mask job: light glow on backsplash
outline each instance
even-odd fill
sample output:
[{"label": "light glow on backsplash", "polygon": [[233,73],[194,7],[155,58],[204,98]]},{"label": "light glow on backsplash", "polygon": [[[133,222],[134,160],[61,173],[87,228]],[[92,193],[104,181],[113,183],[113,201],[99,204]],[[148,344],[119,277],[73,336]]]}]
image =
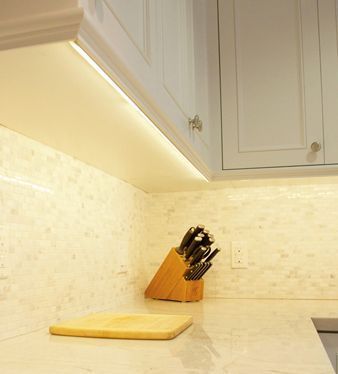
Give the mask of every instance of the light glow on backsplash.
[{"label": "light glow on backsplash", "polygon": [[[135,298],[142,297],[144,290],[170,249],[178,245],[187,228],[202,222],[215,236],[217,244],[223,249],[213,262],[213,266],[205,278],[205,297],[233,298],[338,299],[338,177],[232,182],[222,189],[202,191],[147,194],[103,172],[64,154],[0,126],[0,252],[6,261],[6,277],[0,280],[0,339],[13,336],[44,327],[53,322],[103,310],[115,310],[123,303],[132,303]],[[232,269],[230,251],[232,241],[245,241],[248,252],[248,269]]]},{"label": "light glow on backsplash", "polygon": [[5,175],[0,173],[0,180],[11,184],[28,188],[42,192],[52,194],[53,192],[51,189],[35,183],[28,181],[21,177],[13,177]]},{"label": "light glow on backsplash", "polygon": [[[186,229],[200,223],[206,225],[215,236],[217,243],[223,250],[214,260],[212,268],[205,278],[205,295],[210,297],[241,298],[320,299],[338,299],[338,177],[321,177],[323,178],[285,179],[258,181],[237,181],[224,189],[204,191],[152,194],[148,212],[148,230],[151,234],[148,240],[150,266],[147,270],[149,280],[170,248],[178,245]],[[248,252],[249,263],[247,269],[232,269],[231,264],[231,246],[234,241],[244,242]]]},{"label": "light glow on backsplash", "polygon": [[0,256],[4,268],[0,270],[0,340],[41,328],[62,319],[114,308],[142,295],[145,284],[142,255],[146,249],[145,214],[147,203],[147,195],[134,187],[62,153],[0,126]]}]

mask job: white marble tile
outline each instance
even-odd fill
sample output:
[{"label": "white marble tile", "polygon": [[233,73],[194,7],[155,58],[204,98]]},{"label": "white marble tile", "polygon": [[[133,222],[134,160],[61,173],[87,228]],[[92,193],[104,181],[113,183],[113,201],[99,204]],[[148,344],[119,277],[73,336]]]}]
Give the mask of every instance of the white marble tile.
[{"label": "white marble tile", "polygon": [[[215,234],[217,242],[224,250],[214,259],[214,265],[205,278],[205,295],[211,297],[239,298],[338,299],[338,209],[338,177],[324,178],[289,179],[232,182],[222,189],[194,192],[147,194],[92,167],[0,126],[0,257],[5,256],[7,280],[0,279],[0,340],[45,326],[53,321],[93,311],[101,311],[129,301],[142,294],[147,284],[171,247],[177,245],[187,227],[203,222]],[[231,269],[230,243],[235,240],[246,240],[249,253],[249,269]]]},{"label": "white marble tile", "polygon": [[[206,295],[215,297],[238,298],[338,299],[338,208],[338,177],[327,178],[285,179],[277,180],[236,182],[231,186],[217,190],[190,192],[152,194],[148,211],[149,257],[148,280],[150,278],[170,248],[179,244],[181,238],[187,229],[200,223],[205,224],[215,236],[217,244],[224,250],[213,261],[214,265],[205,277]],[[249,265],[247,269],[231,269],[231,241],[244,241],[248,250]]]},{"label": "white marble tile", "polygon": [[0,254],[6,252],[7,279],[0,279],[0,339],[33,330],[47,325],[50,321],[81,314],[87,311],[100,311],[130,300],[144,292],[145,282],[141,253],[146,249],[145,215],[147,204],[147,195],[134,187],[70,157],[0,126]]}]

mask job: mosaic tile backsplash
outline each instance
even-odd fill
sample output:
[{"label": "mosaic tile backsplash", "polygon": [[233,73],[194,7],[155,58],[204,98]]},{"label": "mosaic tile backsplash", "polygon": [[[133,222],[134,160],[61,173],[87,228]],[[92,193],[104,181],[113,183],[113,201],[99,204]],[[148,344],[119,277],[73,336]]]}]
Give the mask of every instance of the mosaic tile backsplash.
[{"label": "mosaic tile backsplash", "polygon": [[148,197],[144,192],[81,162],[0,126],[0,339],[16,335],[42,327],[61,319],[112,308],[143,294],[145,283],[141,254],[145,249],[145,213]]},{"label": "mosaic tile backsplash", "polygon": [[[205,277],[205,296],[210,297],[239,298],[338,299],[338,177],[329,178],[291,179],[228,183],[229,186],[220,190],[183,193],[152,194],[148,213],[149,221],[148,226],[151,269],[147,269],[149,279],[168,250],[179,242],[186,229],[199,223],[205,224],[215,236],[217,242],[223,250],[213,261],[214,265]],[[247,247],[249,264],[247,269],[231,269],[231,241],[243,241]]]},{"label": "mosaic tile backsplash", "polygon": [[[0,340],[46,326],[55,321],[87,313],[115,308],[142,296],[144,289],[171,247],[178,244],[187,227],[203,222],[214,234],[219,245],[224,250],[214,259],[214,266],[205,277],[205,297],[243,298],[338,299],[338,177],[237,182],[229,182],[223,189],[193,192],[147,194],[134,187],[66,155],[0,126]],[[232,269],[230,251],[232,241],[243,241],[248,249],[249,265],[247,269]]]}]

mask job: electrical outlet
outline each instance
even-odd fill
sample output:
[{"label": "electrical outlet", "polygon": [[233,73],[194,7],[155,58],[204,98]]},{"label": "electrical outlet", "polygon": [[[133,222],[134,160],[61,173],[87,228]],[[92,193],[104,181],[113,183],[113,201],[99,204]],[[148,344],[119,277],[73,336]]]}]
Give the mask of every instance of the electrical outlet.
[{"label": "electrical outlet", "polygon": [[248,268],[248,251],[246,242],[233,241],[231,246],[232,256],[232,268]]}]

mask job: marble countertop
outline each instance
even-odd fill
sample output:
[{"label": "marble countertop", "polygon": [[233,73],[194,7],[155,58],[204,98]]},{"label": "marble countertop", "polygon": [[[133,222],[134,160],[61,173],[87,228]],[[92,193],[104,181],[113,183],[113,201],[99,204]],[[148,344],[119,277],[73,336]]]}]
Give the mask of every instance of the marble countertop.
[{"label": "marble countertop", "polygon": [[126,307],[120,307],[116,312],[191,314],[194,321],[193,325],[173,340],[163,341],[119,340],[50,336],[47,328],[0,342],[0,374],[86,374],[139,373],[146,374],[187,373],[191,374],[204,373],[259,374],[333,374],[334,372],[310,317],[338,317],[338,301],[266,300],[205,299],[195,303],[184,303],[150,300],[140,300]]}]

